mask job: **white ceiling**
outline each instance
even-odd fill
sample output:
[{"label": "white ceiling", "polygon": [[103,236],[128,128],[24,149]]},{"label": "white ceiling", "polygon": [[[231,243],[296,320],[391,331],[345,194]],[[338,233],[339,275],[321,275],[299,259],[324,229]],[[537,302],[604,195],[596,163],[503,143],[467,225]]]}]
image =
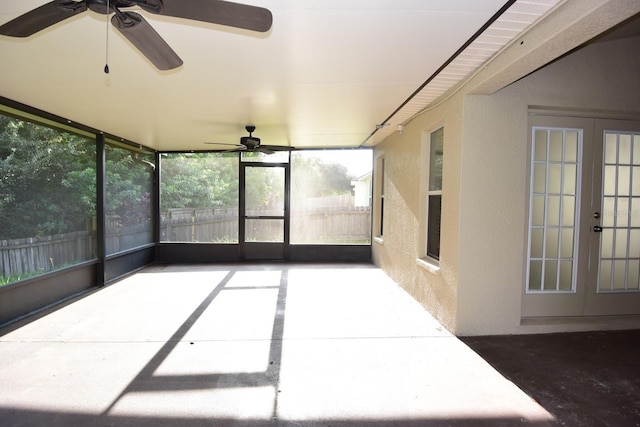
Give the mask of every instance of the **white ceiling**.
[{"label": "white ceiling", "polygon": [[[265,34],[149,14],[138,10],[184,61],[184,65],[172,71],[158,71],[117,32],[107,28],[107,17],[88,11],[23,40],[0,35],[0,95],[5,97],[158,150],[199,150],[216,148],[203,142],[236,143],[245,132],[245,124],[254,124],[263,144],[308,147],[355,147],[380,141],[368,137],[382,123],[504,5],[504,0],[247,0],[239,2],[269,8],[273,15],[273,28]],[[0,25],[48,1],[40,0],[1,0],[0,5]],[[528,4],[544,3],[547,11],[557,0],[524,1]],[[525,28],[528,24],[513,29],[503,45]],[[110,74],[103,73],[107,52],[107,36]],[[432,101],[425,100],[415,107],[418,111]]]}]

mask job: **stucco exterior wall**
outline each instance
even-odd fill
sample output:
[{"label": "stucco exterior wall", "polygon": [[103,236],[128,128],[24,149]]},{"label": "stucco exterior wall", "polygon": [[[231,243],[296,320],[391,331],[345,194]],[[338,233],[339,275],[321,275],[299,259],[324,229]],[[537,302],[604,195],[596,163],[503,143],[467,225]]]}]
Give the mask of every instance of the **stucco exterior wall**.
[{"label": "stucco exterior wall", "polygon": [[527,116],[527,106],[523,99],[511,94],[502,94],[498,96],[468,96],[465,101],[464,143],[462,163],[462,187],[461,191],[459,296],[456,334],[466,335],[485,332],[489,333],[510,333],[516,330],[520,322],[520,288],[525,240],[523,221],[526,217],[525,208],[525,199],[527,192],[526,160]]},{"label": "stucco exterior wall", "polygon": [[640,73],[640,38],[634,38],[613,42],[595,44],[566,57],[490,96],[466,96],[464,107],[464,125],[460,228],[460,261],[456,331],[459,335],[503,334],[591,329],[597,326],[594,321],[529,325],[520,325],[522,292],[525,281],[528,180],[528,111],[530,106],[540,106],[557,110],[560,117],[570,110],[586,117],[602,114],[625,117],[640,113]]},{"label": "stucco exterior wall", "polygon": [[[640,117],[640,38],[632,38],[592,45],[559,60],[492,95],[466,95],[463,90],[439,106],[425,112],[406,125],[402,133],[396,133],[375,148],[375,156],[384,155],[386,172],[385,199],[385,228],[383,244],[373,243],[374,261],[429,310],[450,330],[459,335],[505,334],[591,329],[598,328],[594,323],[562,322],[531,326],[521,325],[521,303],[525,274],[528,179],[528,111],[531,106],[577,111],[585,115],[601,113]],[[420,159],[426,155],[422,150],[424,135],[442,125],[445,129],[443,195],[440,270],[434,271],[417,266],[416,261],[420,256],[421,209],[420,178],[425,176]]]},{"label": "stucco exterior wall", "polygon": [[[375,148],[374,157],[384,156],[385,162],[385,210],[383,243],[374,240],[372,251],[374,262],[440,320],[447,329],[454,331],[457,306],[457,290],[459,210],[459,199],[462,129],[462,97],[458,96],[440,106],[418,117],[406,125],[402,133],[396,132]],[[441,235],[447,237],[441,243],[439,269],[420,267],[416,260],[424,255],[424,240],[421,236],[425,229],[424,220],[426,216],[424,209],[426,187],[419,184],[425,181],[424,159],[429,149],[429,133],[443,126],[445,135],[443,173],[442,220]],[[374,217],[379,211],[374,208]]]}]

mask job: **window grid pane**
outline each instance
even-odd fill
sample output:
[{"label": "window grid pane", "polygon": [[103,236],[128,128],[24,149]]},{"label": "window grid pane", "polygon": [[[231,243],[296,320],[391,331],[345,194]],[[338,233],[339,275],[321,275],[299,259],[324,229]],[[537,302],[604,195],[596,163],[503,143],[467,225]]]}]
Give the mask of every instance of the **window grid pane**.
[{"label": "window grid pane", "polygon": [[430,150],[429,184],[429,191],[441,191],[442,189],[443,152],[443,138],[444,136],[443,127],[432,133],[431,137]]},{"label": "window grid pane", "polygon": [[600,236],[600,248],[598,292],[636,292],[640,290],[640,243],[638,239],[640,235],[640,134],[628,132],[605,131],[603,153],[602,204],[601,209],[603,230]]},{"label": "window grid pane", "polygon": [[581,152],[582,130],[574,129],[540,128],[533,128],[530,205],[527,292],[575,292],[575,274],[577,247],[577,236],[576,229],[578,225],[579,187],[581,166],[579,161]]},{"label": "window grid pane", "polygon": [[427,255],[435,259],[439,259],[440,249],[440,235],[441,213],[441,195],[430,195],[429,198],[428,225],[429,231],[427,241]]}]

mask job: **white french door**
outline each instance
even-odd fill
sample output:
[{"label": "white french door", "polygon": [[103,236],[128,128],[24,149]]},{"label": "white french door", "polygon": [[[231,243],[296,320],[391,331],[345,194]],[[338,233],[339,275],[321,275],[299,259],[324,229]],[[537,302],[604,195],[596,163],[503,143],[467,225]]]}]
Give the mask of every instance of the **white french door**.
[{"label": "white french door", "polygon": [[620,315],[640,313],[640,123],[634,122],[607,120],[596,120],[594,125],[597,138],[593,157],[594,163],[593,176],[593,199],[590,262],[594,271],[589,276],[585,315]]},{"label": "white french door", "polygon": [[530,120],[531,167],[526,282],[523,296],[522,317],[614,315],[640,314],[640,123],[614,120],[602,120],[566,117],[532,116]]}]

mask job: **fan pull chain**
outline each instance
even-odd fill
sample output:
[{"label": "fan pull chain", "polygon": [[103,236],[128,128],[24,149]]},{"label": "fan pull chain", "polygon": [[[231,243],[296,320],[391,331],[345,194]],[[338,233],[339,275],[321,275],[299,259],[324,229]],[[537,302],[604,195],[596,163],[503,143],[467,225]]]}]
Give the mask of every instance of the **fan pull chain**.
[{"label": "fan pull chain", "polygon": [[109,50],[109,28],[110,2],[111,1],[107,0],[107,9],[106,18],[107,16],[106,23],[106,43],[105,62],[104,73],[109,74],[108,56]]}]

